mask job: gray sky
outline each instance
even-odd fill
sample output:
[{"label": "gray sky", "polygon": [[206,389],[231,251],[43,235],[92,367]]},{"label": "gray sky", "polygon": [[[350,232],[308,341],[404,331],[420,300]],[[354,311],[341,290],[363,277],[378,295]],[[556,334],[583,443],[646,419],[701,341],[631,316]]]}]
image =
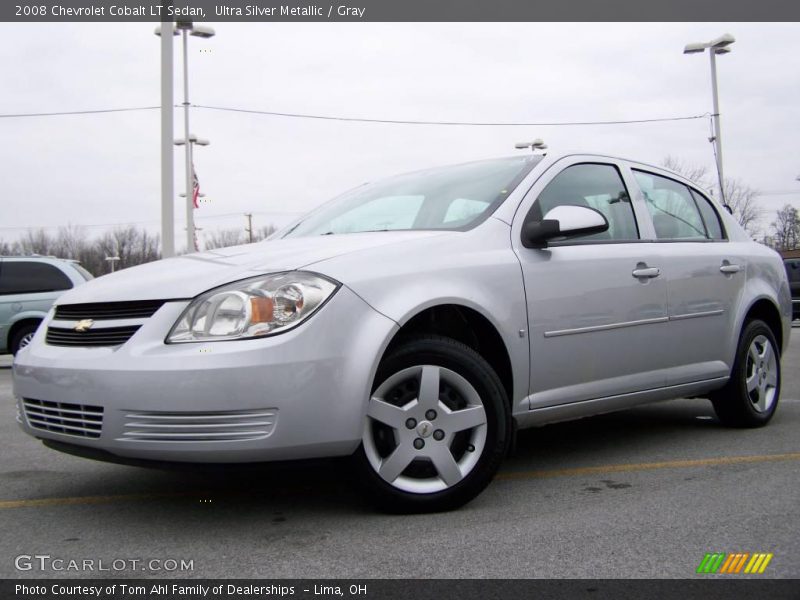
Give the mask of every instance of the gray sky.
[{"label": "gray sky", "polygon": [[[708,40],[729,31],[738,38],[731,53],[718,58],[725,173],[765,192],[795,192],[759,198],[770,222],[774,210],[789,202],[800,209],[798,142],[800,115],[800,24],[555,24],[210,23],[218,33],[213,39],[190,41],[190,98],[193,103],[275,111],[393,119],[492,121],[583,121],[687,116],[712,112],[708,55],[682,55],[685,43]],[[608,153],[659,164],[667,154],[712,168],[708,120],[613,126],[549,127],[445,127],[325,122],[192,109],[192,131],[212,144],[197,150],[195,162],[206,201],[196,213],[198,226],[206,229],[244,227],[244,212],[254,212],[254,225],[281,224],[350,187],[394,173],[467,160],[514,154],[513,143],[542,136],[552,149]],[[104,224],[137,223],[159,232],[160,203],[159,114],[156,110],[120,114],[0,119],[0,239],[15,239],[26,227],[84,225],[91,234],[102,233]],[[159,45],[151,24],[2,24],[0,30],[2,52],[0,113],[41,112],[158,105],[159,101]],[[176,150],[176,193],[183,191],[183,150]],[[176,241],[182,246],[183,209],[176,207]],[[176,103],[182,99],[180,62],[176,63]],[[181,112],[176,111],[176,137],[182,136]]]}]

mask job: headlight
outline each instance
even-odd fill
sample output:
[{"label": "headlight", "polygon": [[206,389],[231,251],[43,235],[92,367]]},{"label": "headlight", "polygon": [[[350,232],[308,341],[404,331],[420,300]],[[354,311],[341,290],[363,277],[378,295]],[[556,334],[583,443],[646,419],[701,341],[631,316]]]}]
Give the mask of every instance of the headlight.
[{"label": "headlight", "polygon": [[321,276],[304,272],[288,272],[243,280],[206,292],[192,301],[175,324],[166,339],[167,343],[196,342],[253,338],[283,332],[299,324],[316,311],[338,289],[338,284]]}]

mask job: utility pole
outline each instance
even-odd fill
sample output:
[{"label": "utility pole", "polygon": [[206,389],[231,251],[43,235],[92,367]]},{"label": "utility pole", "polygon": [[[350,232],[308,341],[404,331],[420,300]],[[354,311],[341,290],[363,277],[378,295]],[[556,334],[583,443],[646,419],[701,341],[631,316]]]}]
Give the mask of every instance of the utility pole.
[{"label": "utility pole", "polygon": [[248,225],[245,229],[248,235],[249,240],[249,244],[253,242],[252,216],[252,213],[245,213],[245,217],[247,218],[248,224]]},{"label": "utility pole", "polygon": [[172,144],[173,140],[173,27],[172,21],[167,21],[161,24],[165,34],[161,39],[161,212],[161,230],[162,258],[169,258],[175,256],[174,235],[174,186],[173,175],[174,161]]}]

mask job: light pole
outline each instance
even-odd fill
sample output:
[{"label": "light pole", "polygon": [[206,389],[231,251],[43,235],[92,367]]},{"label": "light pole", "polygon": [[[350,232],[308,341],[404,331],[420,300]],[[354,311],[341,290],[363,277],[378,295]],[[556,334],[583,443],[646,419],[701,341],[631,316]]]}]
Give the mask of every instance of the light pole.
[{"label": "light pole", "polygon": [[[189,130],[189,123],[188,64],[188,35],[207,39],[212,37],[216,34],[213,28],[201,25],[195,25],[190,21],[178,21],[175,25],[174,35],[181,33],[183,46],[184,98],[183,104],[184,110],[184,140],[188,139],[192,142]],[[195,240],[192,193],[192,165],[191,158],[192,144],[186,144],[185,161],[185,179],[187,234],[187,252],[194,247]],[[162,28],[158,27],[155,32],[159,36]]]},{"label": "light pole", "polygon": [[687,44],[684,49],[684,54],[702,53],[708,48],[710,57],[713,109],[714,136],[712,140],[714,144],[721,202],[725,205],[726,201],[724,187],[723,165],[720,120],[716,66],[716,55],[730,52],[730,45],[736,41],[733,35],[727,33],[709,42]]},{"label": "light pole", "polygon": [[108,256],[104,259],[110,264],[111,272],[115,272],[115,265],[119,260],[120,262],[120,257],[118,256]]},{"label": "light pole", "polygon": [[197,249],[196,244],[194,218],[193,213],[194,209],[192,172],[193,156],[193,150],[195,145],[206,146],[211,143],[206,139],[200,138],[193,134],[188,134],[188,145],[186,142],[186,138],[178,139],[174,142],[176,146],[186,146],[186,161],[187,167],[186,176],[186,192],[180,196],[186,196],[187,242],[187,252]]},{"label": "light pole", "polygon": [[171,33],[161,39],[161,136],[161,228],[162,258],[174,257],[174,153],[171,145],[174,134],[173,120],[174,114],[173,106],[174,102],[173,77],[173,41],[172,37],[173,25],[171,21],[164,23],[165,29]]}]

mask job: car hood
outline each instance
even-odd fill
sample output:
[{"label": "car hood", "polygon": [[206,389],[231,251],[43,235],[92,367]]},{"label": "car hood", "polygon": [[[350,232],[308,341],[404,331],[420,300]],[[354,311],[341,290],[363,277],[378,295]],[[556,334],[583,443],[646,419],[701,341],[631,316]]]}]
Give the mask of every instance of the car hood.
[{"label": "car hood", "polygon": [[441,231],[400,231],[390,232],[359,233],[273,240],[185,255],[136,266],[94,279],[62,295],[55,304],[66,304],[136,300],[191,298],[209,289],[234,281],[261,274],[309,268],[315,263],[346,254],[358,253],[363,254],[379,246],[412,244],[415,240],[449,234]]}]

